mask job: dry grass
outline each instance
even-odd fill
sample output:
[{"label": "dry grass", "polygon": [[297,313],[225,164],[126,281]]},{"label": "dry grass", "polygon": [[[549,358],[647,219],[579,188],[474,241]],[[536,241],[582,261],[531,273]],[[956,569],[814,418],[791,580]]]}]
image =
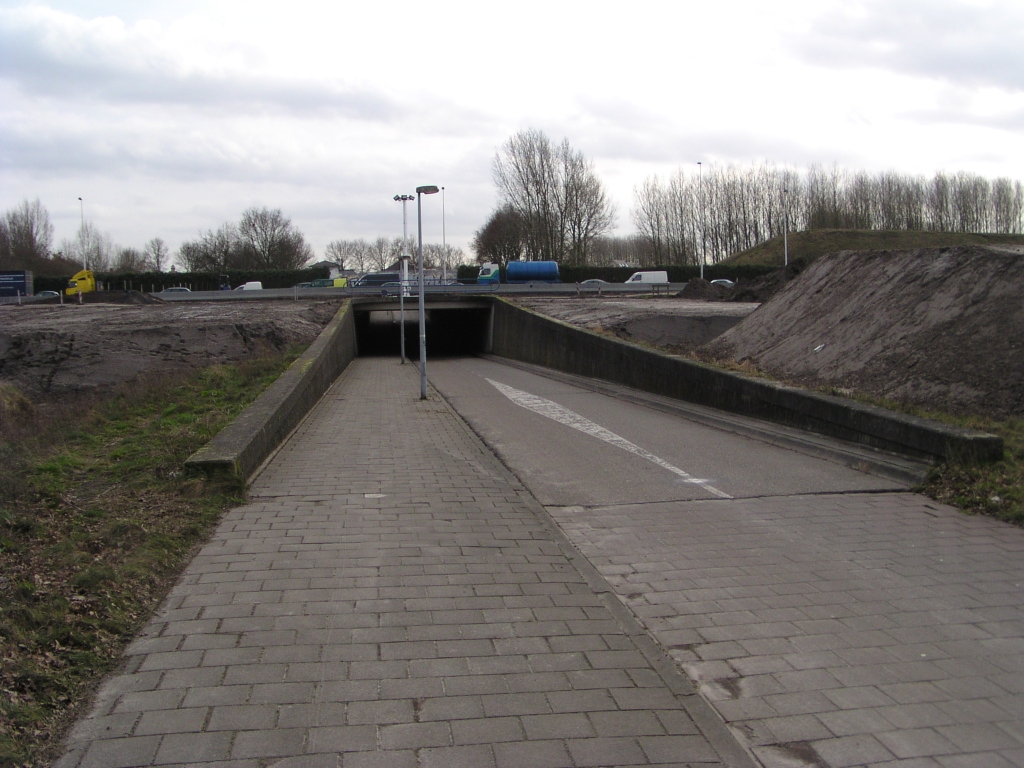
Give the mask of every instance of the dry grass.
[{"label": "dry grass", "polygon": [[56,756],[64,729],[84,713],[94,686],[117,662],[123,649],[164,596],[225,509],[241,501],[242,486],[231,480],[212,481],[183,472],[183,461],[224,426],[294,359],[297,352],[262,357],[235,366],[215,366],[201,373],[132,384],[111,397],[33,403],[9,386],[0,387],[0,689],[0,766],[42,766]]}]

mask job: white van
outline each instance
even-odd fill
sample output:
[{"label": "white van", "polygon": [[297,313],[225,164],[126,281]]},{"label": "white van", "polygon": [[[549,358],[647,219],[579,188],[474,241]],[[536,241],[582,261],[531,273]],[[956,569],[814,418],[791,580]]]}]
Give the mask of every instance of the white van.
[{"label": "white van", "polygon": [[259,290],[263,289],[262,283],[259,281],[249,281],[235,288],[236,291]]},{"label": "white van", "polygon": [[634,273],[626,282],[626,284],[665,284],[669,283],[667,271],[643,271]]}]

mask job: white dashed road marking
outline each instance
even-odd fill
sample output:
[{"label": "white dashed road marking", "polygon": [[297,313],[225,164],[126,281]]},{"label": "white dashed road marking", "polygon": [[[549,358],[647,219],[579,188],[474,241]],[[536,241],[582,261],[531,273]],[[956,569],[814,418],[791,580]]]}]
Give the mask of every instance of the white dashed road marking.
[{"label": "white dashed road marking", "polygon": [[568,409],[554,402],[488,378],[486,380],[515,404],[589,435],[641,457],[675,474],[688,483],[698,485],[710,493],[722,498],[729,499],[733,497],[709,484],[707,480],[696,478],[620,436]]}]

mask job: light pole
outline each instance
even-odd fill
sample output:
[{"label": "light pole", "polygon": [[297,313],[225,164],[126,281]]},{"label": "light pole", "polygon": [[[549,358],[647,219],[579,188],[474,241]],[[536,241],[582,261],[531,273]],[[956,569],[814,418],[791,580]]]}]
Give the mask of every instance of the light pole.
[{"label": "light pole", "polygon": [[445,218],[445,187],[441,186],[442,202],[442,275],[443,283],[447,286],[447,260],[446,241]]},{"label": "light pole", "polygon": [[440,188],[431,185],[417,187],[418,251],[418,293],[419,339],[420,385],[420,400],[427,399],[425,314],[423,254],[422,221],[422,194],[436,194]]},{"label": "light pole", "polygon": [[400,301],[400,342],[401,346],[400,353],[401,364],[405,364],[405,331],[404,298],[407,290],[408,274],[407,229],[406,203],[414,199],[411,195],[395,195],[394,200],[402,202],[403,212],[403,239],[402,244],[400,289],[399,293]]},{"label": "light pole", "polygon": [[83,198],[79,197],[78,199],[80,203],[81,215],[81,229],[84,230],[84,205]]},{"label": "light pole", "polygon": [[784,188],[784,202],[783,200],[784,208],[784,266],[788,266],[788,188]]},{"label": "light pole", "polygon": [[698,161],[699,179],[699,202],[701,210],[701,232],[702,250],[700,272],[700,279],[704,280],[704,265],[706,261],[706,240],[705,231],[704,204],[702,190],[702,164]]}]

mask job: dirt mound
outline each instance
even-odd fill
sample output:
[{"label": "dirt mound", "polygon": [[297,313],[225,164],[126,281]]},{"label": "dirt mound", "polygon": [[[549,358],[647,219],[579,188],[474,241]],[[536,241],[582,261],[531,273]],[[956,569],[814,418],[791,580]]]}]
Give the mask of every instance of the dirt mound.
[{"label": "dirt mound", "polygon": [[587,329],[611,333],[623,339],[651,344],[673,352],[688,352],[713,339],[736,324],[755,309],[755,305],[740,305],[729,303],[711,303],[645,296],[624,298],[573,297],[569,298],[535,297],[517,297],[516,303],[537,312]]},{"label": "dirt mound", "polygon": [[340,302],[166,302],[156,299],[151,303],[140,292],[101,292],[117,300],[60,306],[0,306],[0,382],[7,382],[33,398],[108,390],[141,376],[246,359],[266,349],[283,350],[292,345],[310,343],[337,312]]},{"label": "dirt mound", "polygon": [[809,266],[810,260],[800,259],[791,262],[786,266],[754,280],[740,281],[728,297],[730,301],[763,303],[767,301],[787,284],[801,274]]},{"label": "dirt mound", "polygon": [[123,291],[100,291],[83,294],[83,303],[94,304],[98,303],[135,305],[154,304],[164,304],[164,300],[151,293],[145,293],[135,290],[125,290]]},{"label": "dirt mound", "polygon": [[709,281],[699,278],[695,278],[688,281],[684,288],[676,294],[676,298],[710,301],[725,300],[729,298],[735,289],[720,285],[712,285]]},{"label": "dirt mound", "polygon": [[719,359],[750,360],[767,373],[799,383],[850,388],[913,404],[964,413],[984,413],[996,416],[1024,415],[1024,257],[992,248],[966,246],[946,249],[832,253],[816,261],[745,320],[702,349]]}]

